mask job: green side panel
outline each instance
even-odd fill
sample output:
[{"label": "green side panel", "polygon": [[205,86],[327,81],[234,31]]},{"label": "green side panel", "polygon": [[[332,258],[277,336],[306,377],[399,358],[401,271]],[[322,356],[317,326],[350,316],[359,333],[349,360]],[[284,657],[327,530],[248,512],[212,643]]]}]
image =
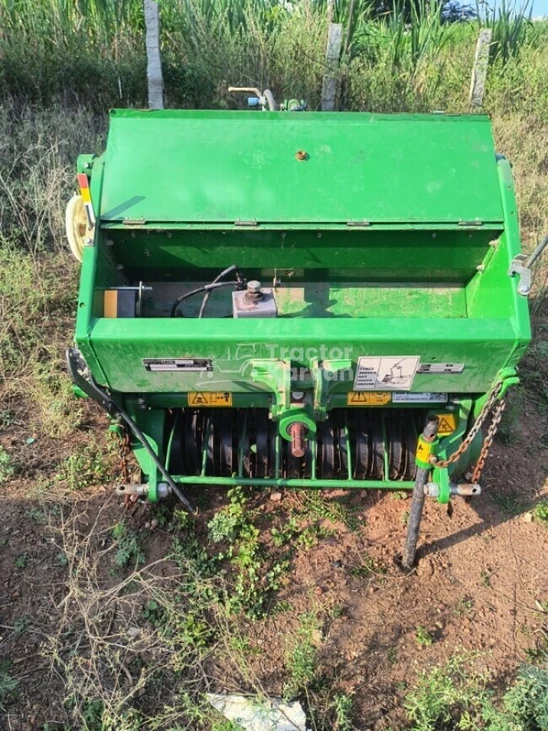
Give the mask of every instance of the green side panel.
[{"label": "green side panel", "polygon": [[[417,355],[422,363],[466,363],[464,371],[458,374],[416,374],[412,391],[421,392],[482,393],[488,391],[502,365],[514,365],[521,354],[516,352],[519,335],[511,319],[460,319],[342,318],[280,318],[249,320],[209,320],[206,327],[198,318],[98,319],[92,327],[91,336],[94,351],[104,370],[109,386],[116,391],[161,393],[210,390],[215,391],[252,392],[262,389],[251,379],[252,361],[256,359],[290,359],[294,366],[309,367],[315,359],[348,358],[355,365],[360,356],[392,356]],[[149,372],[144,368],[143,358],[186,358],[211,358],[214,370],[208,373]],[[340,383],[340,391],[351,389],[350,382]]]},{"label": "green side panel", "polygon": [[[214,111],[151,111],[113,110],[105,156],[105,169],[100,208],[101,221],[143,220],[147,222],[204,224],[246,222],[318,225],[366,220],[373,223],[433,223],[458,225],[459,221],[501,222],[503,217],[489,118],[477,115],[379,115],[356,113],[265,113]],[[298,150],[306,152],[306,160],[296,159]]]}]

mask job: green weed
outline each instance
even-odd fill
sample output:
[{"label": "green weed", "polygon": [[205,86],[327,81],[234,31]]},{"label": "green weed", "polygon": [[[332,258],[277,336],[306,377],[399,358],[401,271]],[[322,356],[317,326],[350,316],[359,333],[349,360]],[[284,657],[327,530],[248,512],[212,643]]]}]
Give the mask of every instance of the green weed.
[{"label": "green weed", "polygon": [[69,456],[62,462],[56,475],[55,479],[65,483],[70,491],[80,491],[90,486],[104,484],[109,481],[110,471],[99,448],[95,445],[87,445],[75,453]]},{"label": "green weed", "polygon": [[317,616],[314,612],[309,612],[299,616],[300,623],[297,633],[295,642],[286,657],[286,669],[289,677],[284,685],[284,697],[291,699],[313,686],[317,680],[317,657],[316,636],[321,633]]},{"label": "green weed", "polygon": [[144,563],[145,557],[140,543],[138,534],[128,528],[125,522],[121,520],[112,527],[111,534],[115,542],[116,548],[114,556],[114,563],[117,568],[124,569],[130,565],[137,566]]},{"label": "green weed", "polygon": [[0,484],[9,481],[15,473],[15,467],[9,454],[4,448],[0,446]]},{"label": "green weed", "polygon": [[516,679],[503,696],[501,701],[497,703],[493,691],[489,689],[490,673],[478,666],[476,656],[454,656],[446,664],[420,674],[414,687],[405,694],[404,706],[415,731],[436,731],[440,729],[459,729],[463,730],[484,729],[491,731],[538,731],[548,727],[548,672],[546,668],[525,665],[518,672]]},{"label": "green weed", "polygon": [[418,626],[415,631],[415,639],[418,645],[422,647],[429,646],[433,644],[433,638],[430,632],[426,628],[422,626]]},{"label": "green weed", "polygon": [[544,500],[536,504],[533,512],[535,519],[539,522],[545,525],[548,525],[548,501]]},{"label": "green weed", "polygon": [[17,680],[4,670],[0,670],[0,710],[5,711],[7,705],[10,701],[19,684]]},{"label": "green weed", "polygon": [[28,563],[28,559],[29,559],[28,553],[24,552],[26,553],[19,554],[15,559],[14,563],[15,567],[19,570],[21,570],[25,569]]},{"label": "green weed", "polygon": [[349,571],[350,575],[361,578],[369,578],[374,575],[379,576],[385,575],[387,572],[387,567],[381,562],[371,556],[365,555],[360,558],[360,565],[350,567]]},{"label": "green weed", "polygon": [[353,701],[350,696],[340,693],[336,693],[331,703],[333,715],[334,729],[336,731],[350,731],[353,727],[351,717],[353,705]]}]

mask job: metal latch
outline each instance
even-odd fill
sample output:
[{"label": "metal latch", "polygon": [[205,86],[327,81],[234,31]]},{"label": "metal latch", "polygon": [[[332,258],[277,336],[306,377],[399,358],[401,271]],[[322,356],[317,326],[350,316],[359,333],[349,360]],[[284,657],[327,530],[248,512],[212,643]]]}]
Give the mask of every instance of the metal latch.
[{"label": "metal latch", "polygon": [[524,296],[529,296],[532,286],[532,267],[544,250],[548,244],[548,235],[546,235],[538,245],[530,257],[523,253],[516,255],[512,261],[508,272],[509,276],[519,275],[519,283],[517,289],[518,293]]}]

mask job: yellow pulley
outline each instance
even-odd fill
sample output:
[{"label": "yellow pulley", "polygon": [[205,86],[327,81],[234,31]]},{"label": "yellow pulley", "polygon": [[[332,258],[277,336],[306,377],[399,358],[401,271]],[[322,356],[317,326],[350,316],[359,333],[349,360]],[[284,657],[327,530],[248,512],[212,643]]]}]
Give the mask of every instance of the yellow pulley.
[{"label": "yellow pulley", "polygon": [[84,201],[81,195],[74,195],[70,200],[67,206],[65,215],[66,233],[71,252],[78,261],[82,262],[84,243],[88,226],[88,221]]}]

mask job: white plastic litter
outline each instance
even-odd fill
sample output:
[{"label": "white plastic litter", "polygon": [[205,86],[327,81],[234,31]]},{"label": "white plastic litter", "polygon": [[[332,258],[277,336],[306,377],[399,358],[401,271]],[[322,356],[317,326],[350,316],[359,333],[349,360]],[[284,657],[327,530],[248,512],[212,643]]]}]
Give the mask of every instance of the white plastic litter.
[{"label": "white plastic litter", "polygon": [[247,731],[307,731],[305,714],[299,702],[285,703],[278,699],[260,699],[235,695],[213,694],[207,694],[208,701],[226,718],[236,723]]}]

